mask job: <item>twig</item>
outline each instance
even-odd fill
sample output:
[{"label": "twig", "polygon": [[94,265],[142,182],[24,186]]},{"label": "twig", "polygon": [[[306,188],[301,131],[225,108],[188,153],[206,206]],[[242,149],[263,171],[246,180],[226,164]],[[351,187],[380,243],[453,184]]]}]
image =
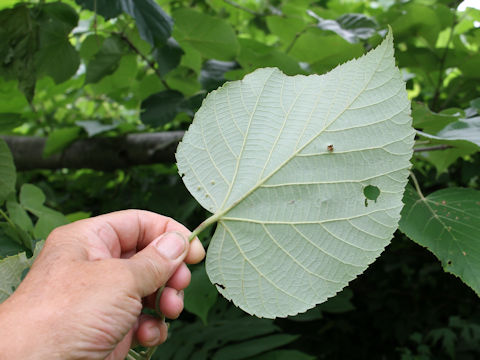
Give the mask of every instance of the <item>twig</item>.
[{"label": "twig", "polygon": [[423,152],[432,151],[443,150],[448,149],[454,147],[450,145],[437,145],[435,146],[419,148],[414,148],[414,152]]},{"label": "twig", "polygon": [[422,200],[425,201],[425,198],[422,192],[418,181],[416,177],[412,171],[410,171],[410,176],[412,179],[417,192]]},{"label": "twig", "polygon": [[449,48],[449,46],[452,40],[454,31],[454,28],[457,23],[457,19],[455,17],[451,25],[450,30],[449,37],[444,51],[440,60],[440,64],[439,71],[437,86],[436,85],[435,91],[432,102],[432,110],[438,112],[439,109],[437,107],[441,89],[443,84],[444,72],[445,63],[447,56]]},{"label": "twig", "polygon": [[264,14],[258,13],[256,12],[239,4],[232,0],[223,0],[224,2],[241,10],[251,14],[255,16],[261,16]]},{"label": "twig", "polygon": [[154,61],[149,59],[129,40],[127,36],[122,33],[113,33],[120,37],[120,39],[124,41],[136,54],[140,56],[155,73],[159,78],[166,89],[170,90],[171,89],[163,78],[162,75],[159,70],[155,67],[155,63]]}]

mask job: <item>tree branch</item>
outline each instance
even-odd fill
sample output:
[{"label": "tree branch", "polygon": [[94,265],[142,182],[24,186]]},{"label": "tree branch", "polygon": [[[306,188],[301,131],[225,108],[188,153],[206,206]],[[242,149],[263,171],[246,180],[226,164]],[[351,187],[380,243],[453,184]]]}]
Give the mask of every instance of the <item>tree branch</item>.
[{"label": "tree branch", "polygon": [[127,36],[122,33],[114,33],[129,46],[131,50],[141,57],[147,64],[155,73],[159,78],[162,83],[165,87],[165,88],[170,90],[170,88],[166,81],[163,79],[162,75],[156,66],[154,61],[147,58],[147,56],[140,51],[130,40]]},{"label": "tree branch", "polygon": [[107,171],[138,165],[161,163],[175,163],[175,150],[184,133],[183,131],[173,131],[171,132],[130,134],[122,137],[95,137],[76,141],[60,153],[46,158],[42,156],[46,138],[38,137],[14,136],[1,136],[7,143],[13,155],[16,167],[19,171],[39,169],[57,169],[66,168],[75,169],[86,168]]},{"label": "tree branch", "polygon": [[441,150],[445,150],[454,147],[450,145],[437,145],[435,146],[419,148],[414,148],[414,152],[424,152]]}]

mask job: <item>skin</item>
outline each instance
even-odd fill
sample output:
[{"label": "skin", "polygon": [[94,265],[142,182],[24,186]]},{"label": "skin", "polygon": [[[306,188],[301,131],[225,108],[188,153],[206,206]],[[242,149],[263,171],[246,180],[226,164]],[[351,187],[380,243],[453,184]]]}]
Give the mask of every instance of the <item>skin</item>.
[{"label": "skin", "polygon": [[166,285],[160,297],[160,309],[165,316],[172,319],[177,318],[183,309],[183,289],[189,285],[191,275],[186,265],[197,263],[204,258],[205,252],[197,237],[189,244],[187,240],[191,232],[173,219],[149,212],[137,210],[126,210],[79,221],[56,229],[49,235],[42,250],[25,279],[14,293],[0,307],[0,359],[124,359],[131,345],[155,346],[165,341],[167,336],[167,327],[164,321],[140,313],[143,307],[153,307],[156,292],[161,286]]}]

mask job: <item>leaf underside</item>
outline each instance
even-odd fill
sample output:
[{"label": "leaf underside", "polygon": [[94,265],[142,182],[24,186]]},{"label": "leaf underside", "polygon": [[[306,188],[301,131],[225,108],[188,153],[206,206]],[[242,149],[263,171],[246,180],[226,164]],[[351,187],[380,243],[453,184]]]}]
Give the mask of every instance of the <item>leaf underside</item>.
[{"label": "leaf underside", "polygon": [[[248,313],[267,318],[283,317],[303,312],[337,293],[378,257],[390,240],[398,224],[413,146],[414,131],[411,125],[410,106],[401,75],[394,63],[391,33],[379,47],[359,59],[350,61],[321,76],[316,75],[288,77],[276,68],[258,69],[240,81],[230,82],[208,95],[177,150],[177,166],[186,186],[202,206],[214,214],[208,221],[219,221],[208,251],[206,263],[208,276],[223,295]],[[381,193],[375,201],[366,199],[363,191],[368,185],[377,186]]]}]

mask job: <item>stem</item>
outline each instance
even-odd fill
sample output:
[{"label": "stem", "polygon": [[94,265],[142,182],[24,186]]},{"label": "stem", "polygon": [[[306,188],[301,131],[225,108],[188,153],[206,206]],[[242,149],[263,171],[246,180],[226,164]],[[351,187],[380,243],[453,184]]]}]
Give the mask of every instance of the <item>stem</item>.
[{"label": "stem", "polygon": [[453,38],[454,28],[457,23],[457,19],[455,17],[450,28],[450,32],[448,40],[446,45],[445,50],[440,61],[439,73],[438,78],[437,84],[433,98],[432,103],[432,110],[438,112],[439,109],[437,107],[440,95],[440,92],[443,85],[444,71],[445,63],[447,56],[450,44]]},{"label": "stem", "polygon": [[0,210],[0,215],[2,215],[2,216],[7,222],[10,226],[16,229],[16,226],[7,215],[1,208]]},{"label": "stem", "polygon": [[120,39],[124,41],[131,49],[133,51],[143,59],[147,64],[155,73],[159,78],[162,83],[165,87],[166,89],[171,90],[171,89],[163,78],[161,74],[157,68],[155,66],[155,62],[151,60],[150,60],[129,40],[127,36],[122,33],[113,33],[120,37]]},{"label": "stem", "polygon": [[213,215],[200,224],[197,228],[193,231],[188,240],[190,242],[202,232],[206,228],[217,221],[219,217],[218,213],[217,215]]},{"label": "stem", "polygon": [[416,177],[412,171],[410,171],[410,176],[412,179],[417,192],[422,200],[425,201],[425,198],[423,194],[419,185],[419,183]]},{"label": "stem", "polygon": [[255,16],[262,16],[263,14],[258,13],[254,11],[239,4],[232,0],[223,0],[224,2],[241,10],[251,14]]}]

